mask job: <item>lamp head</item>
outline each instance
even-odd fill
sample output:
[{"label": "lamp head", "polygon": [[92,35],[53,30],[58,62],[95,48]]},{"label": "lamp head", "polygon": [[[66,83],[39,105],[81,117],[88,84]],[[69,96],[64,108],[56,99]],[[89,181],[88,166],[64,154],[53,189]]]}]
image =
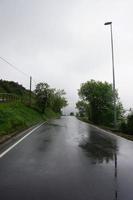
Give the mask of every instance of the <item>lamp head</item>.
[{"label": "lamp head", "polygon": [[113,23],[111,22],[108,22],[104,23],[104,25],[111,25]]}]

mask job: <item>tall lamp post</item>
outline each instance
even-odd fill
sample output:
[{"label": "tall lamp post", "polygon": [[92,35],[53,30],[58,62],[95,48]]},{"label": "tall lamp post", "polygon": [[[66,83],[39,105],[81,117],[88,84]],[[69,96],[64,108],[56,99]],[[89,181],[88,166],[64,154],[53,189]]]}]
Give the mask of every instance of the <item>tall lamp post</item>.
[{"label": "tall lamp post", "polygon": [[113,37],[112,26],[112,22],[107,22],[103,25],[109,25],[110,26],[111,40],[111,44],[112,58],[112,65],[113,79],[113,95],[114,109],[114,126],[116,129],[117,124],[116,109],[116,102],[115,87],[115,76],[114,61],[114,54],[113,41]]}]

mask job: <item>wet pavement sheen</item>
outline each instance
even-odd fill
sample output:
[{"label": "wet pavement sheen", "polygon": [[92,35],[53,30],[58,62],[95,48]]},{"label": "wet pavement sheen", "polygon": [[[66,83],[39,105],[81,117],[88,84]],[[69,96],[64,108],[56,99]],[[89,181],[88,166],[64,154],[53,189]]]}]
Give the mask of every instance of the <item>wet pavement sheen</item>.
[{"label": "wet pavement sheen", "polygon": [[43,126],[33,133],[20,143],[0,160],[0,200],[22,200],[45,200],[75,200],[133,200],[133,142],[127,140],[117,136],[110,134],[78,120],[74,117],[63,117],[60,119],[54,120]]}]

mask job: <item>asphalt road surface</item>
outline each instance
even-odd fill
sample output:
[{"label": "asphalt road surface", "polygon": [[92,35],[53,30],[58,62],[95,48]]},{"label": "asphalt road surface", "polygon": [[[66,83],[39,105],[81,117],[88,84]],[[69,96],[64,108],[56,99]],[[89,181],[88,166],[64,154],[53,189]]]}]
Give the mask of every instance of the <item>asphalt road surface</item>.
[{"label": "asphalt road surface", "polygon": [[42,126],[36,130],[18,144],[0,159],[0,200],[133,200],[133,142],[127,140],[117,136],[105,132],[78,120],[74,117],[63,117],[60,119],[54,120]]}]

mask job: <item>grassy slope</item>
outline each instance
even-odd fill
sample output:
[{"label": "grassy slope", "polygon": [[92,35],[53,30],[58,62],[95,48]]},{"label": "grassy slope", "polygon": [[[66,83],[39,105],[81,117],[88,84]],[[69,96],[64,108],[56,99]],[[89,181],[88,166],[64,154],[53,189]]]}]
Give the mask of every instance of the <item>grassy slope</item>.
[{"label": "grassy slope", "polygon": [[32,125],[42,120],[42,116],[36,111],[20,103],[7,103],[5,104],[0,104],[0,135],[8,134],[9,133],[23,129]]},{"label": "grassy slope", "polygon": [[54,111],[49,108],[48,107],[45,111],[44,116],[43,114],[43,119],[46,120],[55,118],[60,117],[60,114],[53,112]]},{"label": "grassy slope", "polygon": [[49,109],[46,110],[45,115],[41,115],[40,113],[33,109],[24,105],[25,104],[19,103],[5,103],[0,104],[0,136],[6,135],[15,132],[20,131],[37,123],[41,121],[56,117],[57,117],[57,114],[56,114],[52,111]]},{"label": "grassy slope", "polygon": [[[45,113],[43,115],[36,110],[25,105],[19,102],[14,102],[10,103],[0,103],[0,143],[2,139],[9,136],[10,137],[16,133],[21,131],[37,123],[42,121],[46,121],[48,119],[57,117],[59,116],[50,109],[46,109]],[[27,90],[21,85],[12,81],[8,81],[0,80],[0,93],[8,93],[15,94],[21,97],[26,104],[29,102],[29,91]],[[32,95],[32,102],[34,105],[35,98],[33,92]]]}]

